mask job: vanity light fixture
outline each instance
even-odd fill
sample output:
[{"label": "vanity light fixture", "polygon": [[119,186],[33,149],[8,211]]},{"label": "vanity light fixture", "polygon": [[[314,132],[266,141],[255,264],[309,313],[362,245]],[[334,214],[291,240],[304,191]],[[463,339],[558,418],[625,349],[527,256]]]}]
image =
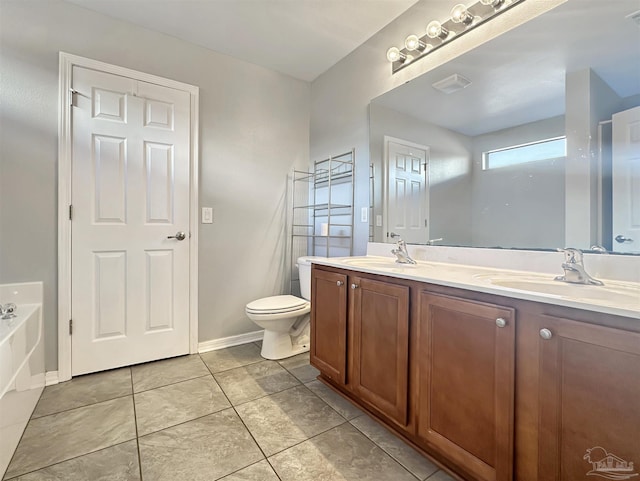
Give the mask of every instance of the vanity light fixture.
[{"label": "vanity light fixture", "polygon": [[423,52],[424,50],[432,48],[432,44],[427,44],[421,40],[419,38],[417,35],[411,35],[406,38],[405,42],[405,46],[406,50],[411,51],[416,51]]},{"label": "vanity light fixture", "polygon": [[391,47],[387,52],[387,58],[392,65],[392,73],[394,73],[472,29],[525,0],[478,0],[470,6],[461,3],[454,6],[450,13],[450,18],[444,22],[433,20],[427,26],[426,33],[421,38],[417,35],[410,35],[406,38],[404,48]]},{"label": "vanity light fixture", "polygon": [[439,38],[444,41],[449,35],[449,30],[445,27],[443,27],[441,23],[435,20],[428,24],[426,32],[427,36],[432,39]]},{"label": "vanity light fixture", "polygon": [[504,2],[504,0],[480,0],[480,2],[484,5],[492,6],[494,8],[499,8]]},{"label": "vanity light fixture", "polygon": [[454,6],[450,13],[451,19],[454,23],[462,23],[468,25],[472,23],[474,19],[474,15],[470,14],[468,10],[464,4],[459,4]]},{"label": "vanity light fixture", "polygon": [[407,59],[407,55],[406,54],[402,52],[396,47],[392,47],[388,49],[387,54],[387,59],[391,62],[403,62]]}]

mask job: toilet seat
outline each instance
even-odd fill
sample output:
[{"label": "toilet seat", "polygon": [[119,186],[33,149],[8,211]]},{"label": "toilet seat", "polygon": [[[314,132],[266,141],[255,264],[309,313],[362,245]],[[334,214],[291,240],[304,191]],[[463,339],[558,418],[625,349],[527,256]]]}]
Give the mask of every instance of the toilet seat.
[{"label": "toilet seat", "polygon": [[300,296],[286,295],[278,295],[262,298],[248,303],[245,307],[245,315],[258,326],[264,330],[261,354],[265,359],[277,360],[287,358],[310,350],[311,272],[314,257],[299,257],[296,264],[299,273],[300,289]]},{"label": "toilet seat", "polygon": [[[249,314],[260,315],[283,314],[288,314],[295,315],[300,311],[304,311],[308,312],[310,305],[309,301],[292,295],[278,295],[259,299],[246,305],[246,312]],[[302,315],[304,312],[300,312]]]}]

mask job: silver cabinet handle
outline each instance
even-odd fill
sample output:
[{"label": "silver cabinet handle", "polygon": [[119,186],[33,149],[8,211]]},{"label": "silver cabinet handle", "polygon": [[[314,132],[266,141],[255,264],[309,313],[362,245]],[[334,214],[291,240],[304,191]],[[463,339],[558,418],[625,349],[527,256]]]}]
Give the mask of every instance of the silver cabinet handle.
[{"label": "silver cabinet handle", "polygon": [[633,239],[626,237],[622,235],[617,235],[615,238],[616,242],[621,243],[629,243],[633,242]]},{"label": "silver cabinet handle", "polygon": [[351,289],[354,290],[359,287],[357,284],[353,283],[352,285],[351,283]]},{"label": "silver cabinet handle", "polygon": [[503,328],[507,325],[507,321],[505,319],[501,318],[497,318],[495,322],[498,328]]},{"label": "silver cabinet handle", "polygon": [[554,336],[553,335],[552,331],[546,328],[544,328],[539,331],[539,333],[541,338],[545,340],[548,340],[552,338]]},{"label": "silver cabinet handle", "polygon": [[167,236],[167,239],[175,239],[179,241],[185,240],[186,236],[185,232],[179,231],[173,236]]},{"label": "silver cabinet handle", "polygon": [[336,283],[337,286],[340,287],[344,285],[344,282],[339,280]]}]

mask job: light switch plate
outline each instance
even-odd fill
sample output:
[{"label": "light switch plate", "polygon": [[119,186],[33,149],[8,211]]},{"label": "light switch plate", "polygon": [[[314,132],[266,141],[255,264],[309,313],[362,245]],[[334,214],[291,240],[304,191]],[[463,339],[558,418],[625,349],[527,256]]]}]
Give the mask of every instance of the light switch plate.
[{"label": "light switch plate", "polygon": [[366,223],[364,222],[368,222],[368,214],[369,208],[367,207],[362,207],[361,210],[361,222]]},{"label": "light switch plate", "polygon": [[378,227],[382,227],[382,215],[376,215],[376,226]]},{"label": "light switch plate", "polygon": [[204,224],[212,224],[213,222],[213,208],[209,207],[202,207],[201,222]]}]

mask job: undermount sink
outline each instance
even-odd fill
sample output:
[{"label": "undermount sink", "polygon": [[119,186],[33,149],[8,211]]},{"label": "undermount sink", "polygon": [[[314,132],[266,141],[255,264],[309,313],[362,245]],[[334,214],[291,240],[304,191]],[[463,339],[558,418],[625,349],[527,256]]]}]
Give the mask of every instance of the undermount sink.
[{"label": "undermount sink", "polygon": [[613,282],[608,282],[603,286],[599,286],[567,283],[548,278],[539,277],[529,278],[522,276],[505,277],[484,275],[476,278],[484,279],[493,285],[521,291],[528,291],[560,297],[594,301],[596,302],[603,301],[616,304],[636,304],[640,306],[640,289],[623,283]]},{"label": "undermount sink", "polygon": [[[382,257],[354,257],[341,260],[344,264],[356,267],[376,269],[416,269],[421,265],[411,264],[404,264],[395,262],[395,259]],[[420,266],[424,268],[424,265]]]}]

